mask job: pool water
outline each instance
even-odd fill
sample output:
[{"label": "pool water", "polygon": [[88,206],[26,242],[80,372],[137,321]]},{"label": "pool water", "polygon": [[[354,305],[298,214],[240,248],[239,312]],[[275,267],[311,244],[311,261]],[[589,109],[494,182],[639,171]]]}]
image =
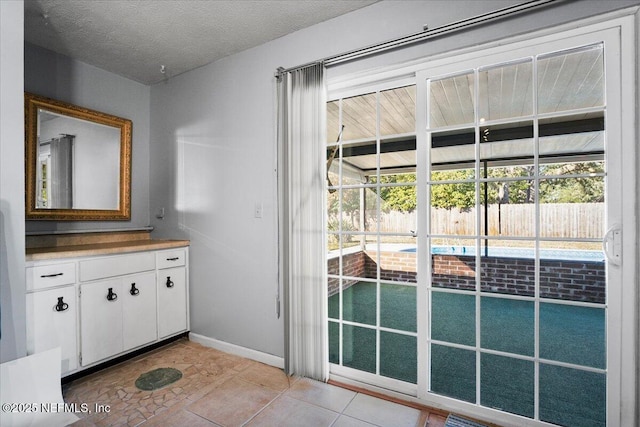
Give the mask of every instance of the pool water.
[{"label": "pool water", "polygon": [[[603,251],[585,250],[557,249],[540,249],[540,258],[544,259],[580,261],[604,262],[605,258]],[[481,249],[481,255],[493,257],[522,258],[533,259],[535,254],[535,249],[529,248],[492,247]],[[476,248],[472,246],[431,246],[431,254],[448,255],[476,256]],[[416,252],[416,247],[403,249],[400,252]]]}]

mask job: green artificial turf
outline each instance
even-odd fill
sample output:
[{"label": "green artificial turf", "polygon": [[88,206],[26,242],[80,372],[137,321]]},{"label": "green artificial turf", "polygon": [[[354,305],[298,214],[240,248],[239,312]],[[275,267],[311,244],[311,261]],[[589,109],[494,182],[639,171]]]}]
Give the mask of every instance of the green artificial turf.
[{"label": "green artificial turf", "polygon": [[[429,350],[431,361],[430,391],[476,404],[477,367],[480,363],[480,405],[533,418],[535,401],[535,365],[533,361],[481,351],[479,362],[475,351],[448,345],[456,344],[474,347],[476,343],[476,299],[475,295],[441,292],[432,292],[431,338],[443,343],[433,343]],[[342,325],[343,365],[367,372],[376,373],[376,315],[378,300],[380,305],[380,325],[397,331],[380,331],[379,374],[411,383],[417,383],[417,338],[401,332],[415,333],[417,329],[416,318],[416,288],[412,286],[381,284],[379,300],[376,283],[360,282],[343,291],[343,320],[363,325]],[[549,303],[540,303],[539,356],[543,359],[602,369],[606,367],[604,309]],[[540,363],[539,372],[539,415],[541,420],[565,426],[606,426],[606,374]],[[480,301],[480,348],[530,357],[535,356],[535,306],[533,301],[481,296]],[[329,321],[329,358],[331,363],[340,363],[340,323]],[[337,293],[329,298],[329,319],[340,319],[339,297]]]}]

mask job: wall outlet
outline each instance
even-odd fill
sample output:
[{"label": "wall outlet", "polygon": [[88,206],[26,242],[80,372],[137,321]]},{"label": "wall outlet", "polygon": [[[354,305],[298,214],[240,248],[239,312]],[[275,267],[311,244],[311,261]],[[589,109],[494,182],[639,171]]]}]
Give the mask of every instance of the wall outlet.
[{"label": "wall outlet", "polygon": [[157,208],[155,213],[155,217],[159,219],[164,219],[165,213],[165,208]]},{"label": "wall outlet", "polygon": [[257,202],[255,203],[254,212],[254,217],[257,218],[262,218],[263,214],[263,206],[261,202]]}]

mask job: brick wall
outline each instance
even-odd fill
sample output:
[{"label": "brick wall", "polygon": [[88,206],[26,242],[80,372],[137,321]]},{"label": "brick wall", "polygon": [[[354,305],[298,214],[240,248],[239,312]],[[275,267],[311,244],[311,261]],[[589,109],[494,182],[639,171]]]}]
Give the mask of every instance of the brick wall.
[{"label": "brick wall", "polygon": [[[365,252],[361,251],[345,255],[342,257],[343,265],[343,276],[360,277],[367,277],[363,275],[365,270],[366,256]],[[340,257],[333,257],[328,260],[327,268],[330,275],[340,275],[339,263]],[[339,291],[340,283],[338,278],[328,277],[328,293],[330,297]],[[360,281],[356,279],[343,279],[343,288],[345,289]]]},{"label": "brick wall", "polygon": [[[540,260],[540,296],[546,298],[599,303],[605,303],[605,262],[553,260]],[[496,257],[483,257],[481,268],[481,289],[485,292],[501,293],[513,295],[534,296],[535,288],[535,262],[531,259]],[[475,290],[476,260],[474,256],[440,255],[432,255],[433,275],[432,280],[433,286],[469,290]],[[416,254],[407,252],[380,252],[380,279],[392,281],[416,282]],[[344,275],[362,278],[376,279],[378,253],[373,251],[351,253],[343,257]],[[338,292],[339,279],[329,278],[329,296]],[[338,274],[338,257],[329,260],[329,274]],[[357,283],[358,279],[343,282],[345,288]]]}]

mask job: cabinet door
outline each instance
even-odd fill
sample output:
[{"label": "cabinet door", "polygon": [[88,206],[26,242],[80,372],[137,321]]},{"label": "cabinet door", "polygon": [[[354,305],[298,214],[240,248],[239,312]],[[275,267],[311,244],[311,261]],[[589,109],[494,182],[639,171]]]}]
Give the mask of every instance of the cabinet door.
[{"label": "cabinet door", "polygon": [[125,351],[156,340],[157,338],[157,312],[155,276],[154,272],[145,273],[128,276],[123,278],[122,302],[123,304],[123,342]]},{"label": "cabinet door", "polygon": [[81,330],[82,365],[86,366],[92,363],[109,357],[123,351],[122,301],[124,296],[122,290],[122,279],[117,279],[81,284],[81,314],[80,318]]},{"label": "cabinet door", "polygon": [[26,294],[27,334],[27,354],[32,354],[58,347],[61,347],[61,374],[75,370],[78,366],[77,355],[76,321],[77,307],[75,286],[66,286],[60,288]]},{"label": "cabinet door", "polygon": [[186,283],[186,271],[185,267],[178,267],[158,271],[158,333],[160,339],[187,330],[187,325]]}]

